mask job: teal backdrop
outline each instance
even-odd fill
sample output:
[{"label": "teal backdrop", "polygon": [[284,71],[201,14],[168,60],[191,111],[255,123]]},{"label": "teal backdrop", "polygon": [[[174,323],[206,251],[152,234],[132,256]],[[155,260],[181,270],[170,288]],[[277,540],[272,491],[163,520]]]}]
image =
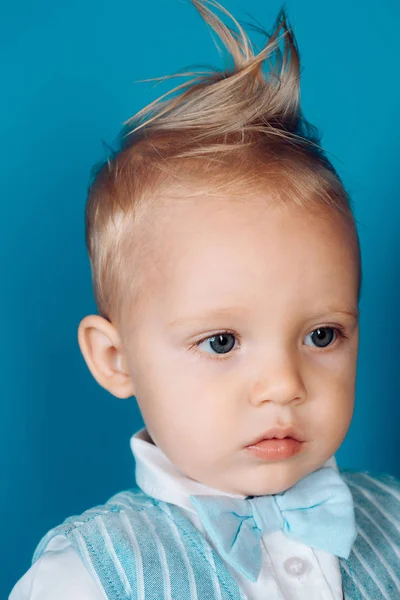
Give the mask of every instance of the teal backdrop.
[{"label": "teal backdrop", "polygon": [[[124,120],[179,81],[159,85],[134,81],[165,75],[194,64],[224,65],[207,27],[189,2],[180,0],[115,1],[81,0],[7,3],[1,0],[1,173],[2,321],[2,398],[1,402],[2,526],[0,598],[6,598],[15,582],[28,570],[35,546],[44,533],[70,515],[105,501],[114,493],[134,484],[134,463],[128,439],[143,424],[134,398],[119,400],[99,386],[89,371],[78,346],[77,327],[83,316],[96,312],[84,239],[84,208],[91,165],[105,158],[103,142],[112,145]],[[398,109],[400,101],[398,29],[400,4],[395,1],[341,0],[327,3],[316,0],[290,0],[285,4],[300,47],[302,64],[301,97],[305,116],[323,132],[323,143],[353,199],[362,248],[364,279],[361,299],[360,342],[355,414],[348,436],[337,454],[339,466],[389,472],[400,477],[399,318],[400,221],[398,143],[400,136]],[[242,23],[254,17],[270,32],[281,3],[277,0],[226,0],[224,4]],[[260,45],[264,38],[255,33],[253,40]]]}]

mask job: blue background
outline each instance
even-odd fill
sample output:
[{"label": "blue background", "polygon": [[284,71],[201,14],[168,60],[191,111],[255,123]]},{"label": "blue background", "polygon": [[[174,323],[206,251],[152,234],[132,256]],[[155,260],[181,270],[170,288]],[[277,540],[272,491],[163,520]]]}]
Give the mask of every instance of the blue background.
[{"label": "blue background", "polygon": [[[6,597],[15,583],[29,567],[34,548],[44,533],[68,516],[105,501],[112,494],[134,483],[134,463],[128,439],[143,424],[134,398],[119,400],[100,387],[90,374],[76,341],[78,324],[86,314],[96,313],[84,237],[84,210],[90,167],[105,156],[102,140],[112,145],[123,122],[138,110],[180,81],[175,79],[165,84],[134,83],[140,79],[165,75],[194,64],[224,65],[205,24],[190,3],[179,0],[151,0],[144,2],[78,0],[7,3],[3,2],[0,23],[2,92],[0,96],[2,120],[1,168],[2,324],[2,373],[1,436],[2,475],[1,512],[3,522],[0,597]],[[400,216],[398,150],[399,131],[398,26],[400,14],[399,3],[337,0],[334,4],[312,0],[292,0],[285,5],[300,48],[302,64],[301,97],[305,116],[323,132],[322,141],[353,199],[363,254],[364,279],[361,301],[361,331],[355,415],[348,436],[336,456],[340,466],[400,474],[398,426],[400,417],[398,384],[400,327],[396,309],[399,296],[399,220]],[[270,31],[281,4],[276,0],[226,0],[225,5],[241,22],[250,20],[249,13]],[[264,38],[251,34],[258,45]]]}]

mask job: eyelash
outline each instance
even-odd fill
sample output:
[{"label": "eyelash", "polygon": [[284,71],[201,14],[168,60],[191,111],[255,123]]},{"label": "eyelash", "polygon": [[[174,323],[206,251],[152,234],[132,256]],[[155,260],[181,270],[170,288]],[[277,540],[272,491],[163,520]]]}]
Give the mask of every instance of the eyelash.
[{"label": "eyelash", "polygon": [[[200,355],[201,357],[210,358],[214,360],[225,360],[232,356],[232,354],[237,348],[225,354],[220,354],[216,353],[214,354],[203,352],[198,349],[199,345],[206,341],[218,336],[227,334],[232,335],[238,340],[240,345],[241,340],[240,336],[234,332],[229,330],[224,330],[215,333],[199,340],[189,348],[193,352]],[[325,329],[325,328],[334,330],[337,336],[335,340],[340,339],[347,339],[348,337],[342,327],[336,326],[325,325],[321,325],[308,333],[312,333],[318,329]],[[325,348],[331,348],[335,342],[332,343]],[[320,350],[324,350],[324,348],[320,348]]]}]

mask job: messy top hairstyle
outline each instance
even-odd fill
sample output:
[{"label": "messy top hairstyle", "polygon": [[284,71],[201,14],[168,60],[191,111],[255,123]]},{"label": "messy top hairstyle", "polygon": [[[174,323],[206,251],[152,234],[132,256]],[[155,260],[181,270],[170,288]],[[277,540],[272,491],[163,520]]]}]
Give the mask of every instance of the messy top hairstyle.
[{"label": "messy top hairstyle", "polygon": [[[244,201],[249,192],[268,192],[268,200],[282,204],[293,203],[307,207],[324,205],[342,213],[357,238],[359,270],[359,295],[361,283],[361,262],[359,242],[350,200],[337,173],[321,148],[318,132],[302,115],[299,99],[300,57],[293,32],[288,26],[284,6],[280,9],[271,36],[255,25],[250,26],[269,38],[264,48],[256,54],[245,31],[229,12],[214,0],[190,0],[226,46],[232,64],[223,70],[193,71],[180,76],[195,76],[163,95],[124,122],[118,138],[119,146],[104,162],[93,167],[86,208],[86,242],[90,260],[95,301],[100,315],[119,326],[128,303],[130,310],[143,294],[144,269],[139,267],[139,257],[144,253],[153,225],[157,223],[159,199],[166,196],[186,198],[201,190],[216,196],[223,194],[230,200]],[[230,17],[236,26],[236,31],[224,24],[207,5],[214,6]],[[268,61],[269,72],[264,75],[263,68]],[[283,53],[278,46],[283,39]],[[166,79],[177,74],[155,79]]]}]

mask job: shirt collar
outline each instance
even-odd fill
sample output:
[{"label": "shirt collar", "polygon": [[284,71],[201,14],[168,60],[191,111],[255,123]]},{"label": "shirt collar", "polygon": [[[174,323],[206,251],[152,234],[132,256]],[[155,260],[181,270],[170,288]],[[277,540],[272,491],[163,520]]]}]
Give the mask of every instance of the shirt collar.
[{"label": "shirt collar", "polygon": [[[162,450],[152,442],[146,428],[142,428],[133,435],[130,440],[130,446],[136,462],[135,476],[137,485],[147,494],[159,500],[175,504],[192,512],[196,512],[190,500],[189,495],[223,495],[243,499],[248,496],[231,493],[213,488],[190,478],[171,462]],[[323,467],[331,467],[338,471],[336,460],[333,456],[324,463]]]}]

